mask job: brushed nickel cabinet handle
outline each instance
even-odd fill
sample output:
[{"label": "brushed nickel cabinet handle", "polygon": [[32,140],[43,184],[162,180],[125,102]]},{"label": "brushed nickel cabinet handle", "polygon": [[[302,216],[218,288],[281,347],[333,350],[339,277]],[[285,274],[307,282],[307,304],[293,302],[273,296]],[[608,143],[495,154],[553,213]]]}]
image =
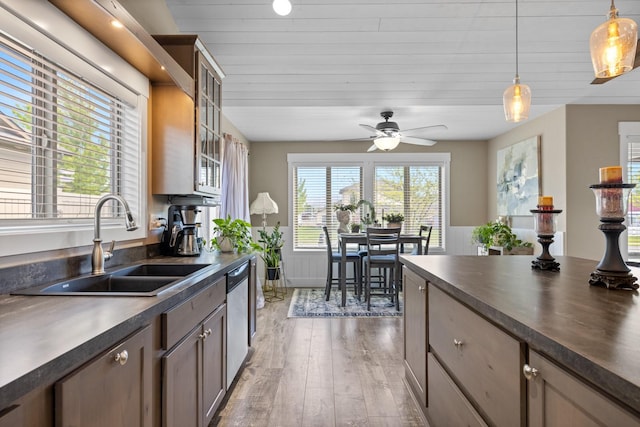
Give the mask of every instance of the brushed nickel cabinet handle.
[{"label": "brushed nickel cabinet handle", "polygon": [[454,338],[453,342],[456,347],[456,348],[460,349],[464,343],[462,340],[459,340]]},{"label": "brushed nickel cabinet handle", "polygon": [[208,336],[212,334],[212,329],[208,328],[210,329],[208,329],[205,331],[205,335]]},{"label": "brushed nickel cabinet handle", "polygon": [[127,363],[128,359],[128,352],[127,350],[123,350],[122,352],[116,354],[114,358],[115,362],[117,362],[121,365],[125,365]]},{"label": "brushed nickel cabinet handle", "polygon": [[523,374],[527,380],[531,380],[536,378],[539,372],[537,369],[527,364],[524,364],[523,369]]},{"label": "brushed nickel cabinet handle", "polygon": [[419,291],[423,293],[425,292],[426,288],[425,286],[419,285],[418,288]]}]

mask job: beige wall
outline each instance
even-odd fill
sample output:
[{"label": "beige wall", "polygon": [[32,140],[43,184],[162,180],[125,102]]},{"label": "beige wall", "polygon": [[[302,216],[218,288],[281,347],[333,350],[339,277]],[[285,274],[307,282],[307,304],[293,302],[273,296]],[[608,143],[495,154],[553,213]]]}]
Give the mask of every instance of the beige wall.
[{"label": "beige wall", "polygon": [[595,213],[595,199],[589,185],[598,183],[599,178],[598,171],[600,167],[620,164],[620,146],[618,132],[618,121],[640,121],[640,105],[567,105],[567,161],[566,165],[567,185],[567,200],[569,208],[567,215],[567,250],[570,255],[600,260],[603,255],[605,243],[603,234],[598,230],[599,220]]},{"label": "beige wall", "polygon": [[[486,167],[487,145],[485,141],[448,141],[439,143],[432,147],[421,147],[402,144],[393,152],[429,152],[436,153],[447,152],[451,153],[450,189],[451,193],[451,203],[450,222],[452,226],[466,226],[475,225],[485,222],[485,213],[487,209]],[[287,186],[288,173],[287,153],[363,153],[364,157],[371,142],[261,142],[251,144],[249,160],[249,188],[250,200],[254,199],[258,192],[268,191],[279,207],[279,213],[268,217],[268,223],[272,225],[279,221],[283,226],[288,225]],[[261,218],[252,215],[252,222],[254,226],[260,225]]]}]

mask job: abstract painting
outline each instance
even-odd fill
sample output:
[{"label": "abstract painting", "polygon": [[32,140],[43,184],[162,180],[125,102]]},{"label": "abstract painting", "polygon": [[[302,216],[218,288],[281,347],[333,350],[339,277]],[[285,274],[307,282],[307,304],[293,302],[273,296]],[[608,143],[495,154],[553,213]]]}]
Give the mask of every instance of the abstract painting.
[{"label": "abstract painting", "polygon": [[514,216],[531,215],[530,209],[535,209],[540,188],[539,171],[539,137],[535,136],[497,151],[497,214]]}]

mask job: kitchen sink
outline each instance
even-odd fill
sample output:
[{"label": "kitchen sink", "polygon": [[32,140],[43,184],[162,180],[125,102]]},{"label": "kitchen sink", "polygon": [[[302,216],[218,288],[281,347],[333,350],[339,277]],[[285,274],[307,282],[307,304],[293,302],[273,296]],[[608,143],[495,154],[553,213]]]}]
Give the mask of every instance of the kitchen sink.
[{"label": "kitchen sink", "polygon": [[55,295],[70,296],[154,296],[178,284],[187,276],[209,266],[209,264],[138,264],[112,271],[102,275],[83,276],[62,281],[53,284],[30,288],[14,292],[17,295],[32,295],[51,296]]}]

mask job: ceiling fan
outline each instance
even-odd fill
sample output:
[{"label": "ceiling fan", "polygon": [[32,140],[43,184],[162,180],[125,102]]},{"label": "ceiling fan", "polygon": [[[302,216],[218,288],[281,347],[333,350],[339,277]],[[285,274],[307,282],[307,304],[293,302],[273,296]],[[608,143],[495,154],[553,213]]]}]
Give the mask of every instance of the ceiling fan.
[{"label": "ceiling fan", "polygon": [[359,124],[363,128],[374,133],[372,137],[374,144],[366,151],[370,152],[379,149],[386,151],[394,149],[401,142],[415,145],[428,146],[434,145],[437,141],[419,136],[412,136],[409,134],[427,130],[444,130],[449,129],[444,125],[435,125],[410,129],[405,130],[401,130],[396,122],[388,120],[393,117],[393,111],[382,111],[380,114],[386,121],[378,123],[375,127],[369,125]]}]

